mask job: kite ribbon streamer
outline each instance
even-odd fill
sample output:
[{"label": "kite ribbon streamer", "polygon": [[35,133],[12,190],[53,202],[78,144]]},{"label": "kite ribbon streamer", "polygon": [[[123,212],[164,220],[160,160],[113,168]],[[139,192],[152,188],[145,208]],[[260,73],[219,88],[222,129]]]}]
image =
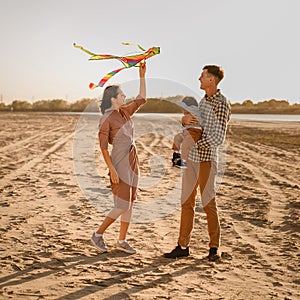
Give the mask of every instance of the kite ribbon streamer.
[{"label": "kite ribbon streamer", "polygon": [[127,67],[122,67],[124,68],[120,68],[110,72],[103,77],[99,82],[98,84],[90,83],[89,86],[90,89],[94,89],[98,87],[102,87],[108,80],[120,71],[126,68]]},{"label": "kite ribbon streamer", "polygon": [[122,70],[126,68],[137,67],[139,67],[141,62],[145,62],[145,60],[151,57],[160,53],[160,47],[153,47],[148,49],[147,51],[139,45],[138,44],[126,43],[124,42],[121,44],[126,45],[134,45],[140,47],[138,48],[145,52],[144,53],[126,56],[119,56],[107,54],[96,54],[80,46],[75,43],[73,43],[74,47],[79,49],[88,54],[92,56],[88,59],[91,60],[118,59],[123,65],[125,67],[114,70],[110,72],[103,77],[99,82],[98,84],[90,83],[89,88],[93,89],[99,86],[102,87],[109,79]]}]

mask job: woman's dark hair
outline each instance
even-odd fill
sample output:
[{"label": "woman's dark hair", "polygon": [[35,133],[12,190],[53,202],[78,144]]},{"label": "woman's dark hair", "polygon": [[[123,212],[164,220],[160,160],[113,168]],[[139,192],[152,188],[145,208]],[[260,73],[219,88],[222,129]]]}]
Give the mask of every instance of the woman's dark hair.
[{"label": "woman's dark hair", "polygon": [[100,107],[101,109],[102,114],[104,114],[106,109],[110,108],[112,105],[111,98],[117,98],[118,94],[119,85],[111,85],[106,87],[103,93],[103,95]]}]

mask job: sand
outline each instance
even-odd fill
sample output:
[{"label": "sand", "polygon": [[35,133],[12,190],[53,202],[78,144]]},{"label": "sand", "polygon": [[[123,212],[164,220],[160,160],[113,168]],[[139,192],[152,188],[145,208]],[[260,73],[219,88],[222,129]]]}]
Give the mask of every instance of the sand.
[{"label": "sand", "polygon": [[112,225],[104,235],[110,251],[101,255],[90,243],[91,234],[97,228],[112,204],[107,171],[97,144],[97,116],[85,116],[66,114],[1,113],[0,118],[0,151],[1,261],[1,299],[300,299],[299,261],[300,257],[299,245],[300,229],[299,219],[300,163],[299,151],[300,135],[300,123],[295,122],[231,121],[228,131],[226,165],[217,197],[220,211],[222,235],[222,259],[218,262],[207,262],[208,240],[205,216],[199,200],[197,204],[195,226],[190,246],[191,256],[175,260],[165,259],[162,254],[173,249],[177,241],[180,211],[179,203],[181,170],[170,165],[172,136],[181,128],[177,118],[135,117],[136,139],[141,167],[141,181],[138,201],[128,235],[128,241],[138,250],[137,254],[129,255],[114,249],[119,223]]}]

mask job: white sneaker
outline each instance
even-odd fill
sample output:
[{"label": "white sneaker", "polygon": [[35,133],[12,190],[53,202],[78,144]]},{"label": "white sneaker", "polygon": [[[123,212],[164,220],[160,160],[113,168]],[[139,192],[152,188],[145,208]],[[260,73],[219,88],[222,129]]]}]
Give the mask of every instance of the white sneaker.
[{"label": "white sneaker", "polygon": [[137,252],[136,249],[135,249],[129,245],[127,241],[125,241],[121,243],[118,240],[116,243],[116,247],[117,249],[130,254],[135,254]]},{"label": "white sneaker", "polygon": [[91,241],[95,247],[99,250],[103,252],[108,252],[108,250],[106,246],[102,235],[101,237],[96,237],[94,232],[91,238]]}]

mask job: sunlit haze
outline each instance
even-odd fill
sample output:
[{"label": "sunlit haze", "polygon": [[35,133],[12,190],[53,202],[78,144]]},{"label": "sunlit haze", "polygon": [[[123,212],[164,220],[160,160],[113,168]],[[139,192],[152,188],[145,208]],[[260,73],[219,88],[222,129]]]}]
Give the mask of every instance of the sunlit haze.
[{"label": "sunlit haze", "polygon": [[[121,63],[115,60],[107,61],[88,61],[89,55],[73,47],[73,41],[96,53],[124,55],[138,52],[138,48],[120,44],[124,42],[140,43],[146,50],[152,46],[161,46],[161,53],[147,61],[147,77],[155,79],[156,85],[148,88],[150,97],[163,97],[186,93],[188,89],[200,97],[204,94],[199,88],[198,78],[203,66],[207,64],[221,65],[225,72],[225,77],[220,86],[223,93],[234,103],[250,99],[254,102],[272,99],[287,100],[291,103],[299,103],[300,99],[298,83],[299,79],[300,59],[299,34],[300,22],[299,18],[300,4],[299,0],[251,0],[204,1],[200,0],[174,1],[167,0],[137,1],[103,1],[99,0],[81,1],[62,0],[58,1],[38,0],[1,0],[0,18],[1,51],[0,62],[0,100],[7,103],[17,100],[25,100],[31,102],[43,99],[65,99],[71,102],[83,98],[99,98],[103,89],[88,90],[89,82],[97,82],[108,72],[121,67]],[[123,70],[108,82],[124,84],[138,78],[138,68]],[[128,96],[133,96],[137,91],[137,86],[127,91]],[[171,82],[172,89],[165,87],[166,81]]]}]

